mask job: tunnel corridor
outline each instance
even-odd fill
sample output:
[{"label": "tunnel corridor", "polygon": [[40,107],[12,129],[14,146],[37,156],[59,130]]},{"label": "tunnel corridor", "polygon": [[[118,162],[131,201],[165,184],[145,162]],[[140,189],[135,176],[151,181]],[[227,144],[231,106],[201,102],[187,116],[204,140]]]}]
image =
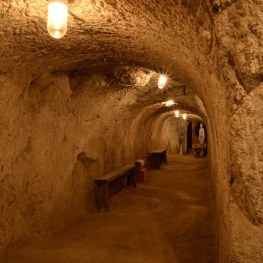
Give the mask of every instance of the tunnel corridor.
[{"label": "tunnel corridor", "polygon": [[113,263],[118,262],[129,263],[169,263],[173,262],[182,263],[191,263],[202,262],[211,263],[216,262],[215,247],[215,234],[211,209],[212,197],[208,158],[195,158],[191,155],[170,154],[168,158],[168,164],[162,164],[161,170],[149,170],[147,174],[148,181],[137,185],[137,188],[125,188],[110,199],[110,213],[89,212],[77,219],[65,228],[37,239],[33,238],[19,241],[16,245],[8,247],[1,262],[10,263],[47,263],[62,262],[67,263],[106,262]]},{"label": "tunnel corridor", "polygon": [[[123,203],[130,199],[134,201],[134,207],[149,211],[148,220],[155,225],[153,229],[156,240],[144,240],[151,237],[147,221],[143,220],[145,229],[140,229],[140,221],[146,212],[138,211],[136,225],[131,224],[132,217],[126,219],[132,229],[126,231],[126,242],[134,236],[131,230],[138,231],[139,240],[126,244],[115,243],[111,246],[120,252],[120,257],[133,251],[140,251],[141,259],[151,261],[152,257],[144,256],[142,244],[158,247],[156,256],[159,261],[180,260],[188,263],[193,259],[180,257],[180,250],[185,246],[190,253],[184,255],[199,257],[199,262],[228,263],[263,263],[263,47],[263,0],[0,0],[0,254],[9,253],[10,260],[16,256],[9,248],[21,240],[28,239],[28,247],[33,249],[32,236],[36,240],[42,237],[55,246],[56,240],[60,235],[70,239],[76,220],[80,220],[80,229],[89,219],[97,228],[84,228],[87,234],[98,235],[104,228],[102,217],[113,221],[123,216],[120,210],[129,208]],[[94,180],[123,166],[132,164],[139,159],[147,161],[149,153],[156,149],[166,149],[168,154],[192,154],[200,141],[194,133],[199,124],[205,127],[206,158],[192,158],[193,163],[187,169],[206,161],[211,196],[209,206],[211,210],[213,229],[206,232],[202,227],[196,233],[214,247],[206,250],[214,253],[201,260],[201,251],[195,251],[196,244],[187,242],[194,237],[175,229],[177,219],[189,223],[195,216],[176,218],[177,201],[168,205],[168,195],[174,200],[184,200],[192,212],[205,211],[194,198],[193,204],[182,192],[173,193],[165,182],[173,183],[168,164],[166,170],[167,180],[158,182],[158,171],[149,171],[149,183],[135,190],[127,189],[115,197],[116,210],[107,215],[93,213],[94,205],[93,198]],[[42,249],[51,252],[51,248],[44,241],[35,248],[37,258]],[[153,199],[145,197],[145,203],[140,202],[145,190],[156,195]],[[66,256],[67,243],[57,247],[61,257]],[[161,225],[162,215],[166,215],[166,210],[159,210],[163,201],[167,207],[167,220]],[[27,245],[18,251],[27,261]],[[122,238],[119,228],[110,237]],[[185,141],[187,126],[192,142]],[[95,243],[87,239],[87,244],[96,250]],[[165,232],[165,250],[160,240]],[[104,253],[96,252],[102,263]],[[197,193],[194,186],[188,195]],[[178,246],[177,238],[181,240],[182,247]],[[105,246],[105,256],[110,253]]]}]

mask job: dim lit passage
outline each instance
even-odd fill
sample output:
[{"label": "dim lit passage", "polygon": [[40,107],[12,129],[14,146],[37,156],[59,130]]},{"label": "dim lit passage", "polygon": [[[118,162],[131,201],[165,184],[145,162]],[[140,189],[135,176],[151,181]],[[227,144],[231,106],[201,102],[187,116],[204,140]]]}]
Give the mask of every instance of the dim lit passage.
[{"label": "dim lit passage", "polygon": [[149,154],[150,164],[152,169],[160,169],[160,166],[163,161],[166,165],[167,164],[166,149],[156,149],[158,150],[150,151]]},{"label": "dim lit passage", "polygon": [[127,165],[125,166],[120,168],[112,172],[102,176],[96,179],[94,179],[94,190],[95,204],[96,210],[98,213],[101,209],[103,207],[107,213],[109,210],[109,200],[111,196],[115,194],[119,191],[124,187],[129,187],[127,186],[133,185],[133,187],[136,187],[136,166],[134,165]]}]

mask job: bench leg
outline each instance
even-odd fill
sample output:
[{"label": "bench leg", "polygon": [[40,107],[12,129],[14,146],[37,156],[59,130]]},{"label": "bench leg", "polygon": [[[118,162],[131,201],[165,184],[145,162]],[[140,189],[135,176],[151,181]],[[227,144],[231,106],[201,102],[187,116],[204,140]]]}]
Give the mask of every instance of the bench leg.
[{"label": "bench leg", "polygon": [[109,210],[109,195],[108,184],[95,184],[94,191],[95,205],[97,213],[98,212],[100,211],[101,207],[105,207],[104,208],[107,213]]},{"label": "bench leg", "polygon": [[156,154],[152,154],[150,157],[150,162],[152,170],[153,169],[160,169],[160,164],[161,160],[160,157],[161,159],[160,155]]},{"label": "bench leg", "polygon": [[131,183],[133,186],[134,187],[136,187],[137,181],[136,174],[136,170],[135,169],[131,172],[130,176],[129,174],[127,179],[128,181],[128,185],[129,187]]}]

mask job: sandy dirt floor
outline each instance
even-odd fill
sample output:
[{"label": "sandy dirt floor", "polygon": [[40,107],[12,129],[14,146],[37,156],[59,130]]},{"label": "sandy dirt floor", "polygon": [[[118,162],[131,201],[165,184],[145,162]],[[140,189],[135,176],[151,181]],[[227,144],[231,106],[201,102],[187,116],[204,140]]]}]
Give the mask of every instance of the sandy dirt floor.
[{"label": "sandy dirt floor", "polygon": [[137,185],[137,188],[125,188],[111,198],[109,213],[88,213],[74,222],[62,231],[49,235],[44,240],[22,242],[7,248],[0,263],[137,263],[215,263],[215,237],[212,227],[212,216],[209,206],[210,200],[210,176],[207,171],[207,158],[195,158],[191,155],[182,156],[178,155],[168,155],[168,164],[162,164],[160,170],[151,170],[147,172],[148,182]]}]

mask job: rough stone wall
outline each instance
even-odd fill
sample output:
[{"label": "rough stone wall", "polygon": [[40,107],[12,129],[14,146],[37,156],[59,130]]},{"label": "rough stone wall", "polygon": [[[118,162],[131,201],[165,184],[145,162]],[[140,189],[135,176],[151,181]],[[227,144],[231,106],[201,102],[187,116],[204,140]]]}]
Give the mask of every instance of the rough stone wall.
[{"label": "rough stone wall", "polygon": [[[154,126],[159,116],[168,111],[163,102],[159,102],[152,106],[152,102],[164,99],[155,85],[153,87],[150,77],[137,68],[130,72],[129,68],[123,71],[119,68],[114,79],[105,77],[105,72],[99,72],[92,74],[74,73],[70,74],[58,72],[52,74],[46,73],[30,82],[30,76],[25,74],[15,79],[6,77],[2,79],[1,100],[1,186],[0,196],[1,204],[1,247],[26,235],[44,235],[47,230],[62,228],[75,217],[94,208],[93,195],[93,179],[128,163],[133,163],[138,159],[147,159],[147,152],[153,149],[151,143],[153,134],[159,138],[162,133],[163,125],[160,125],[157,136]],[[118,81],[119,85],[113,81]]]},{"label": "rough stone wall", "polygon": [[[46,75],[26,87],[19,86],[12,82],[10,86],[4,81],[1,91],[1,175],[0,179],[1,215],[1,246],[5,245],[12,241],[31,233],[40,234],[48,229],[54,229],[61,228],[75,217],[93,208],[93,179],[122,165],[135,161],[125,143],[127,133],[130,127],[131,114],[126,108],[134,98],[121,90],[109,89],[109,85],[100,76],[81,77],[81,84],[75,87],[78,77],[72,78],[69,82],[69,77],[63,73],[56,75]],[[15,93],[19,94],[14,98]]]},{"label": "rough stone wall", "polygon": [[215,16],[216,37],[219,44],[219,65],[221,68],[221,79],[227,87],[229,117],[230,129],[229,137],[228,168],[228,175],[229,187],[231,191],[229,211],[230,219],[227,227],[230,228],[232,249],[226,253],[225,260],[236,262],[262,262],[263,258],[262,219],[262,179],[261,162],[262,156],[261,145],[262,113],[262,62],[261,50],[262,40],[262,1],[222,1],[214,4],[217,9]]},{"label": "rough stone wall", "polygon": [[[247,263],[261,263],[263,258],[262,199],[262,153],[261,148],[262,110],[262,42],[263,4],[261,0],[230,0],[174,1],[170,0],[94,1],[77,0],[70,2],[70,15],[67,35],[59,41],[50,38],[46,32],[46,2],[29,0],[5,0],[0,2],[1,21],[0,26],[0,114],[1,149],[0,166],[1,246],[28,233],[39,232],[50,227],[60,227],[57,223],[81,213],[90,205],[92,179],[119,166],[147,155],[147,151],[166,144],[162,133],[164,124],[169,116],[161,103],[173,96],[203,119],[209,134],[209,153],[215,200],[214,207],[217,232],[218,262]],[[168,74],[170,78],[194,91],[195,100],[180,97],[173,83],[169,83],[164,91],[151,93],[156,87],[156,79],[149,73],[153,70]],[[148,71],[123,69],[125,64],[137,67],[144,66]],[[103,68],[103,75],[96,75]],[[79,71],[86,74],[74,74]]]},{"label": "rough stone wall", "polygon": [[[262,222],[262,185],[263,181],[262,170],[262,119],[260,119],[262,115],[262,89],[260,85],[243,98],[242,106],[237,109],[233,115],[231,126],[232,128],[231,134],[235,139],[235,143],[231,144],[230,150],[231,154],[229,162],[230,162],[229,172],[230,176],[229,183],[232,192],[231,203],[234,228],[234,237],[243,242],[249,240],[248,247],[245,251],[245,257],[249,258],[252,262],[259,262],[263,260],[263,255],[256,251],[262,251],[263,245],[262,237],[263,233]],[[246,262],[242,259],[244,252],[239,244],[234,242],[234,247],[237,257],[240,262]],[[251,247],[249,249],[249,243]]]},{"label": "rough stone wall", "polygon": [[166,150],[167,148],[167,153],[179,153],[179,146],[178,127],[178,122],[176,117],[174,116],[167,120],[167,121],[164,128],[164,132],[166,136],[167,143]]},{"label": "rough stone wall", "polygon": [[[1,107],[1,144],[3,151],[1,151],[1,234],[3,238],[0,243],[3,246],[26,235],[33,234],[43,235],[47,229],[54,229],[61,228],[75,217],[93,208],[93,179],[120,166],[142,158],[147,160],[147,152],[155,147],[165,147],[161,141],[166,142],[163,133],[164,122],[175,112],[170,112],[163,102],[145,108],[145,103],[149,98],[149,91],[153,90],[150,102],[161,99],[158,89],[150,84],[134,90],[134,86],[126,87],[113,85],[109,78],[106,82],[103,75],[68,75],[63,72],[53,74],[45,74],[24,86],[24,82],[20,83],[11,82],[8,87],[8,77],[2,82]],[[136,101],[143,90],[146,96],[140,96],[141,104]],[[26,80],[26,74],[22,79]]]},{"label": "rough stone wall", "polygon": [[[173,8],[163,10],[166,5],[161,1],[153,2],[149,1],[143,2],[139,6],[137,1],[119,1],[117,5],[111,5],[106,1],[88,3],[83,1],[77,3],[75,13],[83,20],[69,20],[69,31],[65,38],[56,42],[47,35],[43,20],[46,11],[42,2],[36,9],[36,3],[30,0],[26,6],[24,1],[0,2],[3,13],[2,25],[4,25],[1,62],[3,117],[7,124],[3,128],[2,145],[6,145],[1,158],[3,167],[1,191],[3,245],[33,231],[39,232],[52,226],[57,227],[56,223],[84,211],[84,203],[83,196],[88,196],[91,189],[92,176],[98,176],[146,154],[148,150],[162,146],[165,141],[162,132],[167,117],[157,118],[167,111],[161,104],[174,94],[165,92],[174,90],[173,84],[168,84],[164,92],[158,92],[152,97],[149,91],[153,88],[157,89],[156,79],[147,85],[139,85],[120,76],[121,66],[126,62],[146,65],[150,69],[162,68],[169,71],[169,77],[184,84],[187,88],[195,90],[207,109],[207,115],[211,120],[211,138],[216,138],[218,129],[213,118],[219,123],[224,106],[220,101],[224,89],[214,92],[217,86],[216,78],[207,63],[210,61],[204,54],[210,50],[207,45],[198,45],[199,34],[193,31],[195,23],[189,11],[182,6],[169,2]],[[97,78],[95,74],[106,59],[108,66],[102,78]],[[85,75],[74,76],[74,72],[79,70],[93,72],[93,77],[86,79]],[[182,101],[183,105],[187,104],[191,109],[202,112],[192,101]],[[76,188],[81,186],[83,192],[76,195]],[[116,65],[120,67],[120,71],[110,71]],[[218,145],[211,145],[211,149],[216,152]],[[218,164],[217,159],[214,166],[216,171]],[[155,130],[156,122],[161,125]],[[13,158],[19,163],[9,161]],[[96,26],[89,28],[90,23]],[[81,28],[76,22],[81,22]],[[143,126],[143,136],[140,135]],[[87,21],[82,19],[88,17]]]}]

